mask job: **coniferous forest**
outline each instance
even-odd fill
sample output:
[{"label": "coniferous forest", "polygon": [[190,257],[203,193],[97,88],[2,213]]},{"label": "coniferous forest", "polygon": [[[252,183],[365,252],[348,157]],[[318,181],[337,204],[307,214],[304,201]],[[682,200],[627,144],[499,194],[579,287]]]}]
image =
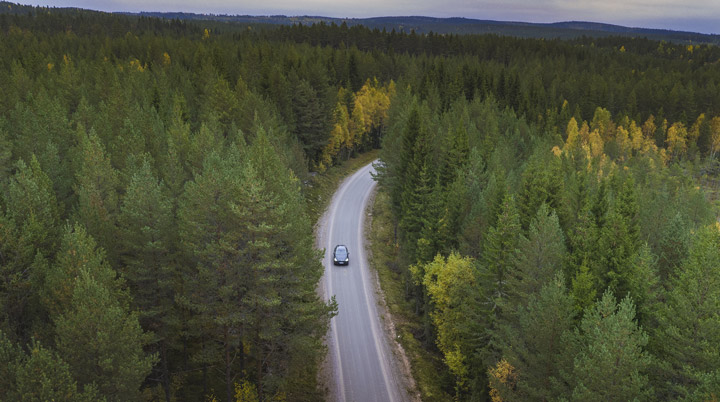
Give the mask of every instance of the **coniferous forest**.
[{"label": "coniferous forest", "polygon": [[577,400],[715,400],[720,394],[720,230],[717,207],[720,166],[720,48],[623,37],[558,40],[403,33],[331,24],[272,26],[164,19],[0,4],[0,399],[29,401],[322,400],[317,371],[326,351],[322,341],[337,305],[323,302],[315,290],[324,268],[314,242],[309,193],[315,175],[362,152],[380,147],[377,181],[389,197],[396,233],[396,268],[422,327],[414,336],[443,360],[445,393],[462,401]]}]

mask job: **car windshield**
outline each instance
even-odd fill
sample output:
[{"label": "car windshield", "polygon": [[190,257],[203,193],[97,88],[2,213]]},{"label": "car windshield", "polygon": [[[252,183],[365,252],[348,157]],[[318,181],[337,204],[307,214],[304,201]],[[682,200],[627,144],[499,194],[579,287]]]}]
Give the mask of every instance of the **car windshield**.
[{"label": "car windshield", "polygon": [[336,249],[336,256],[341,257],[339,256],[343,256],[344,257],[347,253],[347,251],[345,247],[344,247],[341,246]]}]

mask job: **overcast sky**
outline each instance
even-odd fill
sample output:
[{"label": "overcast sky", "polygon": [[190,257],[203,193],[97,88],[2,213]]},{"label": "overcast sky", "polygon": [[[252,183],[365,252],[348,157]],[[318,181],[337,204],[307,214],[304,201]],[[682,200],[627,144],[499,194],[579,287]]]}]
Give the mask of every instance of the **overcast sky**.
[{"label": "overcast sky", "polygon": [[181,11],[199,13],[253,15],[308,15],[358,18],[384,16],[401,16],[418,15],[440,17],[460,17],[512,21],[538,22],[589,21],[615,24],[635,27],[658,28],[720,34],[720,0],[312,0],[308,1],[286,0],[68,0],[41,0],[30,2],[34,5],[62,7],[77,7],[105,11]]}]

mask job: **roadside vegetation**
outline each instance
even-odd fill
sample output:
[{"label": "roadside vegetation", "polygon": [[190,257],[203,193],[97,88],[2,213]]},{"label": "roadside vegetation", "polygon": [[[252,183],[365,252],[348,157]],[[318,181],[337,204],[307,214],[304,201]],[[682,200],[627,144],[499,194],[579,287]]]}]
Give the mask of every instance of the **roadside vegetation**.
[{"label": "roadside vegetation", "polygon": [[425,348],[419,340],[422,329],[421,318],[413,308],[413,303],[405,297],[406,292],[397,240],[395,236],[388,194],[382,189],[376,193],[372,207],[372,221],[369,235],[371,254],[370,266],[378,272],[381,287],[390,316],[384,319],[392,319],[399,342],[410,362],[412,373],[423,401],[446,401],[453,398],[446,390],[452,388],[452,377],[445,371],[442,356],[435,347]]}]

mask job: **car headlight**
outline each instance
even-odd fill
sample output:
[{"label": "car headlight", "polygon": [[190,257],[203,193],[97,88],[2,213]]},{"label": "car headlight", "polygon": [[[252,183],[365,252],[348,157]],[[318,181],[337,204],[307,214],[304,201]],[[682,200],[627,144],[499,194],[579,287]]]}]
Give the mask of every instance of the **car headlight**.
[{"label": "car headlight", "polygon": [[346,257],[345,262],[348,262],[349,260],[349,258],[347,258]]},{"label": "car headlight", "polygon": [[337,262],[337,258],[334,257],[333,259],[336,263]]}]

